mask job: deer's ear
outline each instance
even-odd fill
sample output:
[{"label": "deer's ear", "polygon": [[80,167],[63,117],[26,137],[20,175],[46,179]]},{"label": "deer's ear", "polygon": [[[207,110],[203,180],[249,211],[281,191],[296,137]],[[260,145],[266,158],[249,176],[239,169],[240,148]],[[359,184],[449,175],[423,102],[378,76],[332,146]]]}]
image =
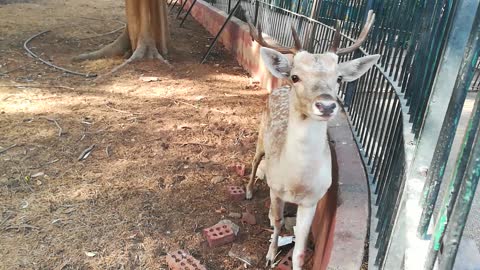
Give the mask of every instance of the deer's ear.
[{"label": "deer's ear", "polygon": [[275,77],[283,79],[288,78],[291,68],[290,62],[286,56],[270,48],[263,47],[259,49],[261,57],[267,68]]},{"label": "deer's ear", "polygon": [[338,66],[338,75],[343,81],[350,82],[355,80],[359,78],[364,74],[374,65],[375,65],[380,57],[380,55],[371,55],[360,58],[355,59],[347,62],[340,63]]}]

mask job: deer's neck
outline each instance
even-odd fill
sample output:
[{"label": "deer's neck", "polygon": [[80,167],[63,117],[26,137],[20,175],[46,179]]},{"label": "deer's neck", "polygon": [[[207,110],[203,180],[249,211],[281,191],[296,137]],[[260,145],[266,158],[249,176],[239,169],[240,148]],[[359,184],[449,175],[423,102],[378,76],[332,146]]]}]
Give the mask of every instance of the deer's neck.
[{"label": "deer's neck", "polygon": [[317,155],[324,152],[325,148],[328,146],[327,133],[327,121],[318,121],[306,116],[297,109],[299,106],[299,102],[294,91],[290,91],[290,96],[289,117],[288,121],[286,145],[286,154],[291,155],[306,154]]}]

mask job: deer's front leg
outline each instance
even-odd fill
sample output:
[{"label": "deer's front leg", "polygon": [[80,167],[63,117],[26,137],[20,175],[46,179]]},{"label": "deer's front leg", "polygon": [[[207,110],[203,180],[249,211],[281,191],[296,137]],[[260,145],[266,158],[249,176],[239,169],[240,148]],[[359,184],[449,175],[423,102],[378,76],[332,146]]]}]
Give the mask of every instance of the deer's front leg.
[{"label": "deer's front leg", "polygon": [[315,213],[316,205],[309,207],[299,205],[298,207],[296,220],[295,233],[295,244],[293,252],[292,263],[292,270],[301,270],[304,263],[306,251],[306,247],[311,226]]},{"label": "deer's front leg", "polygon": [[271,200],[269,216],[271,225],[272,225],[274,231],[271,237],[271,242],[266,258],[266,266],[271,265],[273,269],[274,260],[277,253],[278,247],[278,238],[281,230],[283,218],[284,201],[277,196],[270,190],[270,196]]}]

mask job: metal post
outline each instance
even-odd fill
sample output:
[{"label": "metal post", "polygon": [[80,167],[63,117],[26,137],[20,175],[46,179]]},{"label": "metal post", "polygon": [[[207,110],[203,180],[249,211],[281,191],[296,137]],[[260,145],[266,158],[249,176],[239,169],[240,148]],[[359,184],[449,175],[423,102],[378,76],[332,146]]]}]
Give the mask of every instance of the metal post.
[{"label": "metal post", "polygon": [[[454,206],[443,241],[444,246],[442,254],[439,261],[439,270],[448,270],[453,269],[458,249],[463,233],[464,229],[478,183],[480,175],[480,140],[479,136],[480,132],[480,93],[477,93],[473,114],[469,122],[469,128],[465,137],[467,138],[471,137],[475,138],[472,144],[464,145],[461,153],[466,154],[468,153],[470,158],[466,167],[465,173],[459,193],[458,199]],[[480,29],[476,29],[478,34]]]},{"label": "metal post", "polygon": [[[471,177],[473,172],[468,169],[472,162],[477,158],[477,171],[479,167],[478,162],[479,154],[471,154],[472,145],[475,145],[474,140],[478,143],[478,129],[480,118],[480,112],[479,103],[480,95],[477,94],[473,114],[470,119],[467,133],[462,144],[462,148],[457,157],[455,171],[449,185],[448,190],[444,196],[444,201],[441,208],[434,231],[426,264],[426,269],[433,269],[442,241],[443,236],[448,247],[444,248],[443,256],[445,261],[444,265],[453,265],[461,236],[471,202],[465,201],[465,197],[461,193],[466,181],[472,181],[478,183],[479,170],[476,174],[476,180]],[[478,50],[480,47],[480,7],[477,2],[477,12],[475,20],[463,60],[462,65],[455,84],[455,89],[447,111],[447,116],[444,122],[437,147],[440,153],[436,155],[432,163],[438,167],[445,168],[455,133],[456,127],[461,115],[463,104],[472,81],[475,70],[475,64],[478,59]],[[436,176],[443,177],[442,173],[434,172]],[[445,228],[447,228],[446,235],[449,231],[449,236],[444,236]],[[451,240],[452,236],[457,242]],[[459,204],[463,206],[459,209]],[[453,211],[461,211],[456,213]],[[450,226],[454,226],[453,230]],[[468,211],[466,208],[468,204]]]},{"label": "metal post", "polygon": [[[175,0],[175,1],[171,7],[170,10],[170,13],[176,5],[179,0]],[[173,1],[174,0],[172,0],[172,1]]]},{"label": "metal post", "polygon": [[241,0],[238,0],[233,9],[229,14],[229,15],[217,34],[211,44],[208,50],[202,59],[201,64],[203,64],[206,60],[217,41],[219,37],[223,31],[225,27],[235,13],[239,7],[241,2]]},{"label": "metal post", "polygon": [[259,5],[259,0],[255,0],[255,5],[254,9],[255,7],[254,13],[255,11],[254,16],[254,26],[257,26],[258,21]]},{"label": "metal post", "polygon": [[[194,6],[197,1],[198,0],[193,0],[193,1],[186,14],[182,20],[181,24],[180,22],[180,27],[184,26],[183,25],[183,24],[190,13]],[[187,1],[189,0],[184,0]]]},{"label": "metal post", "polygon": [[231,10],[231,0],[228,0],[228,4],[227,13],[229,14]]},{"label": "metal post", "polygon": [[299,14],[302,2],[302,0],[298,0],[298,5],[297,6],[296,13]]},{"label": "metal post", "polygon": [[[428,152],[435,150],[432,154],[432,159],[423,191],[424,196],[424,205],[418,229],[418,236],[422,237],[426,234],[433,212],[440,188],[441,183],[450,151],[458,121],[460,117],[463,103],[467,93],[460,93],[461,89],[456,89],[452,92],[455,82],[454,77],[459,73],[460,65],[465,52],[465,45],[470,34],[478,5],[477,1],[460,0],[454,14],[452,26],[449,38],[447,41],[446,52],[440,63],[441,64],[438,75],[436,79],[436,84],[432,91],[433,95],[427,113],[427,117],[426,121],[431,118],[436,123],[435,128],[435,137],[426,137],[425,140],[432,140],[432,138],[439,138],[433,142],[438,144]],[[448,96],[444,92],[442,96],[436,95],[436,90],[441,90],[448,91]],[[444,115],[451,118],[439,118],[444,120],[442,127],[438,117]],[[423,133],[432,131],[424,129]],[[445,112],[439,116],[438,112]],[[448,106],[448,111],[444,111]],[[450,96],[453,100],[449,100]],[[441,104],[441,108],[437,107]]]},{"label": "metal post", "polygon": [[315,35],[319,24],[311,22],[313,23],[310,23],[311,27],[310,30],[310,34],[309,41],[307,47],[309,52],[314,53],[315,53],[314,49],[315,41]]},{"label": "metal post", "polygon": [[185,6],[188,1],[187,0],[183,0],[183,3],[177,14],[176,18],[178,18],[181,13],[183,10]]},{"label": "metal post", "polygon": [[[358,80],[355,80],[355,81],[348,83],[346,89],[344,100],[344,106],[348,108],[349,107],[350,107],[353,97],[355,94],[357,88],[358,82]],[[360,57],[364,55],[358,50],[356,50],[353,55],[353,59],[359,58]]]},{"label": "metal post", "polygon": [[[407,164],[405,193],[402,197],[401,205],[397,216],[390,247],[391,251],[387,252],[385,266],[394,266],[400,263],[396,258],[404,258],[405,269],[416,269],[425,262],[427,256],[429,243],[427,239],[417,237],[417,229],[423,208],[418,204],[423,195],[422,188],[425,183],[426,175],[433,172],[428,169],[434,155],[435,146],[438,141],[440,131],[453,90],[456,77],[459,71],[470,31],[472,26],[476,9],[472,8],[471,3],[477,1],[461,0],[455,2],[456,6],[453,13],[449,14],[451,23],[451,31],[442,47],[444,52],[440,60],[438,70],[426,108],[426,112],[422,127],[417,140],[405,138],[406,142],[406,160]],[[432,19],[424,16],[421,21],[421,26]],[[423,53],[429,52],[426,47],[420,44]],[[401,247],[402,257],[398,253],[399,249],[391,247]],[[435,3],[426,0],[427,7]],[[424,68],[418,68],[417,72],[423,72]],[[404,123],[404,129],[412,123]],[[409,119],[405,111],[404,118]],[[421,40],[425,42],[430,40]]]}]

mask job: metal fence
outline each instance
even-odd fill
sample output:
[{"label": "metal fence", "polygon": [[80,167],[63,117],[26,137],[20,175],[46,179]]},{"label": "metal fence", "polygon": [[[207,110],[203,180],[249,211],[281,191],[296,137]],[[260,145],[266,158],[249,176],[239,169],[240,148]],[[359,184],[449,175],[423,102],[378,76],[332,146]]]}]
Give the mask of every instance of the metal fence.
[{"label": "metal fence", "polygon": [[[283,46],[292,46],[293,40],[287,26],[294,25],[307,50],[313,53],[325,52],[334,33],[333,26],[337,20],[342,21],[342,46],[349,46],[360,32],[368,10],[373,9],[377,15],[375,23],[363,48],[350,55],[342,57],[341,61],[376,53],[383,55],[378,64],[356,82],[341,85],[338,95],[344,106],[356,141],[368,172],[371,194],[372,217],[371,217],[369,269],[382,268],[393,245],[403,244],[395,234],[404,209],[405,198],[404,193],[412,174],[422,164],[409,164],[423,159],[416,157],[423,154],[428,167],[422,174],[425,179],[423,214],[418,225],[419,239],[427,240],[426,230],[431,223],[432,208],[437,204],[437,186],[444,176],[440,173],[447,161],[461,108],[467,91],[477,91],[480,87],[480,63],[478,59],[478,38],[472,37],[459,45],[449,41],[458,29],[459,19],[463,12],[475,13],[479,4],[470,0],[470,12],[466,1],[428,0],[333,0],[314,1],[319,4],[313,8],[312,1],[303,0],[241,1],[241,10],[235,14],[241,19],[252,18],[256,24],[261,24],[263,31]],[[430,249],[430,262],[436,262],[439,245],[445,231],[447,232],[446,241],[459,241],[463,224],[471,202],[471,193],[478,181],[479,167],[478,138],[478,97],[474,114],[462,154],[459,158],[456,174],[444,213],[445,219],[456,221],[448,228],[444,219],[437,224],[438,232]],[[440,92],[439,74],[447,69],[446,50],[454,45],[458,54],[460,46],[467,47],[462,65],[452,77],[457,79],[455,86]],[[435,108],[435,93],[452,93],[453,105],[433,119],[430,109]],[[236,0],[207,0],[214,6],[228,13]],[[421,152],[422,146],[421,142],[430,139],[434,142],[435,153],[444,153],[434,157],[433,149],[427,155]],[[455,257],[456,249],[449,245],[448,253],[442,254],[441,260],[449,265]],[[428,132],[423,132],[423,128],[434,125],[439,131],[435,138],[428,138]],[[438,124],[439,117],[445,117],[446,122],[453,120],[457,122]],[[473,33],[478,30],[478,13]],[[426,269],[432,269],[434,265],[427,262]],[[451,96],[447,96],[442,100],[447,104]]]}]

